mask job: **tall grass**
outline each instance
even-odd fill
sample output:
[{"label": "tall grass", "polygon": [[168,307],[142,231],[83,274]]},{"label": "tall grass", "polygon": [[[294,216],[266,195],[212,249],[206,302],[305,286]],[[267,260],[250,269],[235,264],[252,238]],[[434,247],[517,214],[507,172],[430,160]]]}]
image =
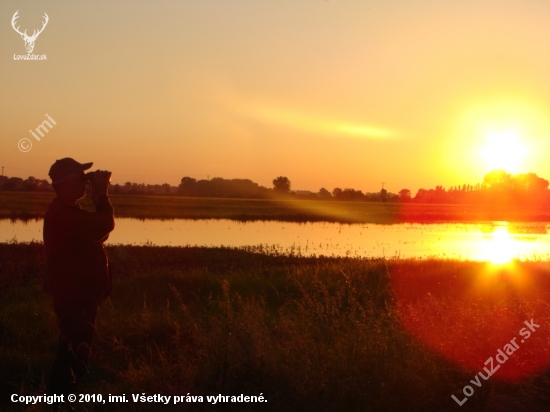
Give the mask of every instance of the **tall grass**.
[{"label": "tall grass", "polygon": [[[527,378],[511,382],[490,378],[461,408],[452,400],[478,371],[435,349],[406,323],[414,308],[417,317],[453,304],[462,285],[470,285],[487,267],[481,263],[452,261],[378,260],[342,258],[310,258],[278,255],[267,250],[248,249],[111,246],[108,251],[115,271],[113,295],[102,304],[90,373],[81,391],[114,395],[138,393],[174,395],[265,395],[267,404],[225,404],[189,403],[168,407],[150,404],[99,405],[79,404],[80,410],[175,410],[370,411],[543,410],[548,400],[548,371],[543,368]],[[0,244],[0,301],[0,377],[4,410],[18,410],[6,400],[11,393],[42,394],[55,351],[56,325],[49,298],[42,294],[43,256],[42,244]],[[543,278],[546,264],[524,264],[520,267]],[[501,342],[488,342],[491,348],[501,348]],[[501,305],[497,299],[481,305]],[[453,319],[442,319],[449,329]],[[462,309],[467,310],[468,302],[461,300]],[[439,279],[450,280],[438,286]]]}]

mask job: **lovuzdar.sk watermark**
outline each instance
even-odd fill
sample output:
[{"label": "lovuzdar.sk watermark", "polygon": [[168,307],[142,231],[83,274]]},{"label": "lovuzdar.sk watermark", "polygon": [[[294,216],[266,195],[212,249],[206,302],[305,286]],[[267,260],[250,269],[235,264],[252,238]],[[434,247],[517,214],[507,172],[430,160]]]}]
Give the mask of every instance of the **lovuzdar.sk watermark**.
[{"label": "lovuzdar.sk watermark", "polygon": [[27,28],[22,32],[19,25],[16,26],[17,22],[16,21],[19,17],[17,10],[12,17],[11,24],[14,30],[21,36],[25,43],[25,48],[28,54],[14,54],[14,60],[47,60],[46,54],[37,55],[32,53],[34,49],[35,45],[35,41],[45,28],[49,21],[49,17],[45,12],[43,18],[45,19],[43,25],[41,29],[34,29],[32,35],[27,35]]},{"label": "lovuzdar.sk watermark", "polygon": [[[454,401],[461,407],[474,393],[474,386],[482,387],[482,382],[488,380],[509,358],[520,346],[516,341],[517,337],[515,337],[501,349],[498,349],[495,358],[489,357],[484,363],[484,372],[480,372],[470,382],[473,386],[467,385],[464,387],[462,391],[465,396],[461,401],[454,395],[451,396]],[[535,330],[541,326],[537,324],[532,320],[524,322],[527,328],[523,328],[518,332],[521,337],[521,343],[524,343],[531,335],[531,333],[537,331]]]},{"label": "lovuzdar.sk watermark", "polygon": [[33,54],[21,55],[14,54],[14,60],[47,60],[47,56],[46,54],[38,55]]}]

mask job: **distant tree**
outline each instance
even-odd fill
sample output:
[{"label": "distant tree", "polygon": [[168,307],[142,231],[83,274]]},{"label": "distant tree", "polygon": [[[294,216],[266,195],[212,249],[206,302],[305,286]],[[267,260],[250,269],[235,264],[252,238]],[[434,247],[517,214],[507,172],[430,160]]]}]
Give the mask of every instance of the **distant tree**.
[{"label": "distant tree", "polygon": [[340,188],[334,188],[332,192],[333,197],[336,199],[342,198],[341,197],[342,193],[342,189]]},{"label": "distant tree", "polygon": [[498,192],[502,192],[510,189],[511,185],[512,176],[503,170],[497,169],[499,170],[494,170],[490,172],[484,176],[484,184],[490,189]]},{"label": "distant tree", "polygon": [[286,194],[290,192],[291,184],[290,180],[286,177],[282,176],[280,176],[273,180],[273,189],[277,192]]},{"label": "distant tree", "polygon": [[165,183],[161,185],[162,191],[162,193],[167,194],[171,194],[171,188],[170,184],[166,183]]},{"label": "distant tree", "polygon": [[349,201],[356,200],[364,200],[364,195],[361,190],[357,190],[350,188],[345,188],[340,194],[340,198],[343,200],[351,200]]},{"label": "distant tree", "polygon": [[380,192],[380,201],[385,202],[388,200],[388,193],[386,189],[382,188]]},{"label": "distant tree", "polygon": [[5,185],[8,181],[8,177],[6,176],[0,176],[0,190],[8,190],[6,189],[5,189]]},{"label": "distant tree", "polygon": [[418,190],[417,193],[414,198],[415,202],[421,203],[425,203],[428,202],[428,190],[422,188]]},{"label": "distant tree", "polygon": [[121,192],[121,186],[119,184],[115,184],[112,188],[112,190],[110,186],[109,188],[112,192],[114,194],[120,194]]},{"label": "distant tree", "polygon": [[182,178],[180,184],[178,188],[178,193],[181,195],[186,196],[190,196],[195,195],[197,183],[196,179],[187,176]]},{"label": "distant tree", "polygon": [[399,191],[399,200],[402,202],[409,202],[411,199],[411,191],[408,189],[403,189]]},{"label": "distant tree", "polygon": [[378,202],[380,201],[378,192],[366,192],[364,196],[365,201],[370,202]]},{"label": "distant tree", "polygon": [[41,179],[43,180],[38,180],[39,184],[38,185],[38,190],[41,191],[53,191],[53,188],[51,184],[45,179]]},{"label": "distant tree", "polygon": [[25,191],[37,191],[37,190],[39,186],[39,180],[32,176],[29,176],[27,179],[22,182],[22,189]]},{"label": "distant tree", "polygon": [[18,177],[12,177],[5,181],[3,186],[3,190],[11,190],[16,191],[21,190],[23,183],[23,179]]},{"label": "distant tree", "polygon": [[539,177],[533,173],[529,173],[525,174],[519,174],[514,177],[514,186],[526,192],[537,193],[543,191],[547,189],[549,184],[548,180]]},{"label": "distant tree", "polygon": [[328,199],[332,198],[332,196],[330,192],[325,188],[321,188],[318,193],[318,196],[322,199]]}]

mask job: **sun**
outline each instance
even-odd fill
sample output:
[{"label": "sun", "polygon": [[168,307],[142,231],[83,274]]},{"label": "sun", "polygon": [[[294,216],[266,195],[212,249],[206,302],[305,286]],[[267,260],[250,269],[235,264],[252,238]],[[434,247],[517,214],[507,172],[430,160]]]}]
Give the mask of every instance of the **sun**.
[{"label": "sun", "polygon": [[482,159],[485,164],[486,170],[502,169],[510,173],[517,173],[521,171],[524,165],[524,161],[528,151],[527,147],[522,138],[520,133],[514,130],[491,130],[485,133],[485,139],[479,153]]},{"label": "sun", "polygon": [[481,260],[485,260],[495,264],[503,264],[509,262],[514,258],[517,257],[519,246],[518,242],[510,235],[506,226],[498,226],[490,236],[483,241],[478,250]]},{"label": "sun", "polygon": [[544,155],[550,150],[550,141],[547,137],[550,133],[550,121],[545,108],[545,103],[531,97],[509,96],[496,96],[491,97],[479,96],[466,99],[460,102],[461,110],[457,110],[449,131],[449,138],[441,140],[446,153],[441,158],[441,167],[453,175],[457,183],[475,180],[493,170],[500,169],[512,174],[531,172],[546,167]]}]

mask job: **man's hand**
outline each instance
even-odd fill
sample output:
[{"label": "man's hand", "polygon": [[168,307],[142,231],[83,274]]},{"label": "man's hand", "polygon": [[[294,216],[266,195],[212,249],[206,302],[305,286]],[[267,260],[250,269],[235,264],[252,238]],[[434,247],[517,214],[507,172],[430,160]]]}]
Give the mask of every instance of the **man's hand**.
[{"label": "man's hand", "polygon": [[97,170],[94,174],[93,178],[91,182],[92,193],[91,193],[93,204],[97,203],[99,196],[103,195],[107,195],[107,190],[111,180],[111,172],[107,171]]}]

